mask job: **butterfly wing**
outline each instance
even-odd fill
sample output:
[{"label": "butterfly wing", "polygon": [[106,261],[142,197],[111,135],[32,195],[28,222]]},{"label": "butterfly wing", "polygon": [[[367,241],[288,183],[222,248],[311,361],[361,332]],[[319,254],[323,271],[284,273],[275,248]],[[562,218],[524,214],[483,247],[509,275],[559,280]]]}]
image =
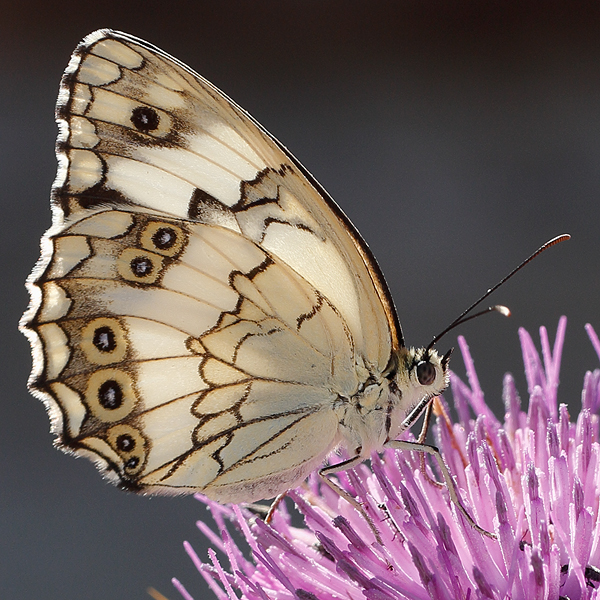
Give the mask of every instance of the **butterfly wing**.
[{"label": "butterfly wing", "polygon": [[343,213],[291,154],[231,100],[186,66],[142,40],[104,29],[88,36],[76,50],[64,76],[57,108],[59,169],[53,189],[53,226],[42,239],[42,256],[28,283],[33,301],[21,324],[32,344],[35,364],[29,386],[47,403],[61,447],[91,456],[126,486],[136,489],[200,490],[222,501],[248,501],[271,496],[302,480],[338,442],[336,398],[351,396],[371,372],[382,373],[403,340],[387,287],[368,248]]}]

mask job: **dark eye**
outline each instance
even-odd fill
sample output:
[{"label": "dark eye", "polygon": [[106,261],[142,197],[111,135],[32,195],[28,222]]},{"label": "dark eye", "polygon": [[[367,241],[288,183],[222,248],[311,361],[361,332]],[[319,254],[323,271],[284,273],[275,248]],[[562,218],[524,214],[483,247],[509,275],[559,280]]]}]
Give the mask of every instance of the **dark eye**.
[{"label": "dark eye", "polygon": [[422,361],[417,364],[417,378],[421,385],[431,385],[435,381],[436,375],[435,367],[428,361]]}]

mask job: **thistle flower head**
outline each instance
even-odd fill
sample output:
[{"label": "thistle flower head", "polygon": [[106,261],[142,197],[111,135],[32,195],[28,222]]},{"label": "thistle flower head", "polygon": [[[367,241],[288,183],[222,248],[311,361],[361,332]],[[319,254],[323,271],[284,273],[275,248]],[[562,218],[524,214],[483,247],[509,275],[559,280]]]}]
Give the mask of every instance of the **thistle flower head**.
[{"label": "thistle flower head", "polygon": [[[304,527],[295,527],[283,502],[269,525],[241,506],[224,507],[199,496],[211,511],[220,533],[215,534],[204,522],[197,525],[222,555],[209,551],[210,562],[204,565],[187,542],[184,547],[219,600],[246,599],[250,600],[435,599],[600,599],[600,485],[598,413],[600,402],[600,369],[585,375],[581,412],[572,423],[566,405],[557,403],[558,379],[566,322],[562,317],[552,350],[545,329],[541,328],[541,359],[528,332],[519,330],[530,402],[524,412],[512,376],[505,375],[503,392],[506,411],[504,422],[498,420],[485,402],[465,340],[458,340],[467,371],[468,385],[452,373],[450,385],[459,422],[453,423],[443,401],[439,404],[435,440],[457,484],[464,506],[480,526],[497,534],[495,541],[476,531],[450,501],[447,489],[433,484],[436,474],[428,463],[424,476],[419,453],[388,451],[372,456],[371,463],[337,475],[341,487],[359,500],[378,528],[382,543],[378,543],[363,516],[314,476],[306,486],[288,493],[306,522]],[[253,558],[248,561],[229,533],[234,527],[244,536]],[[587,331],[600,359],[600,342],[590,325]],[[192,600],[181,583],[173,580],[185,600]]]}]

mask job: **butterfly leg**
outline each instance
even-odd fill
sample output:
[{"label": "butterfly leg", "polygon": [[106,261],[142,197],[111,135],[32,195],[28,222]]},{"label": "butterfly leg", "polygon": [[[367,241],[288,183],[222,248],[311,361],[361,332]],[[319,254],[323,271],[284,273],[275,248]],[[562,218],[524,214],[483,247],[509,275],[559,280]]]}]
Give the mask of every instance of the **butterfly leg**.
[{"label": "butterfly leg", "polygon": [[484,535],[492,539],[497,539],[496,535],[484,529],[477,524],[461,503],[455,483],[444,461],[438,448],[421,442],[414,442],[403,440],[391,440],[385,444],[386,447],[399,450],[405,450],[414,451],[431,454],[436,460],[439,466],[447,486],[451,499],[461,513],[475,530]]},{"label": "butterfly leg", "polygon": [[[434,399],[426,406],[425,410],[423,424],[418,439],[418,443],[423,444],[426,438],[433,410],[433,404],[436,400]],[[432,485],[436,487],[440,488],[444,485],[431,478],[426,470],[425,457],[425,453],[420,453],[420,470],[426,480]]]},{"label": "butterfly leg", "polygon": [[367,513],[363,505],[341,487],[328,477],[328,475],[348,470],[353,468],[363,462],[364,460],[361,454],[340,463],[321,468],[318,473],[323,482],[327,484],[332,490],[349,503],[364,517],[372,531],[378,543],[383,545],[380,533],[371,517]]}]

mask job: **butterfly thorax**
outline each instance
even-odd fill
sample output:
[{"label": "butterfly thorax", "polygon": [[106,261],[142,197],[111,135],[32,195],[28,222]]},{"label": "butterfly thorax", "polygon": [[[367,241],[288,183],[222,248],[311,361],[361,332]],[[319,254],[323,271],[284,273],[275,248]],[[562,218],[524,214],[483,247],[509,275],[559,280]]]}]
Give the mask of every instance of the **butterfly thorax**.
[{"label": "butterfly thorax", "polygon": [[340,416],[340,434],[348,451],[368,458],[373,451],[381,450],[386,442],[397,437],[413,423],[432,397],[442,392],[448,384],[446,371],[438,354],[433,350],[401,348],[392,362],[395,366],[386,373],[370,373],[358,387],[356,393],[349,398],[339,398],[338,409]]},{"label": "butterfly thorax", "polygon": [[339,419],[339,432],[343,440],[343,444],[351,454],[358,454],[369,456],[371,452],[380,449],[385,441],[386,435],[386,423],[387,415],[394,402],[393,397],[394,393],[390,388],[390,381],[383,376],[375,377],[371,375],[367,381],[361,383],[356,393],[350,398],[338,397],[337,408]]}]

